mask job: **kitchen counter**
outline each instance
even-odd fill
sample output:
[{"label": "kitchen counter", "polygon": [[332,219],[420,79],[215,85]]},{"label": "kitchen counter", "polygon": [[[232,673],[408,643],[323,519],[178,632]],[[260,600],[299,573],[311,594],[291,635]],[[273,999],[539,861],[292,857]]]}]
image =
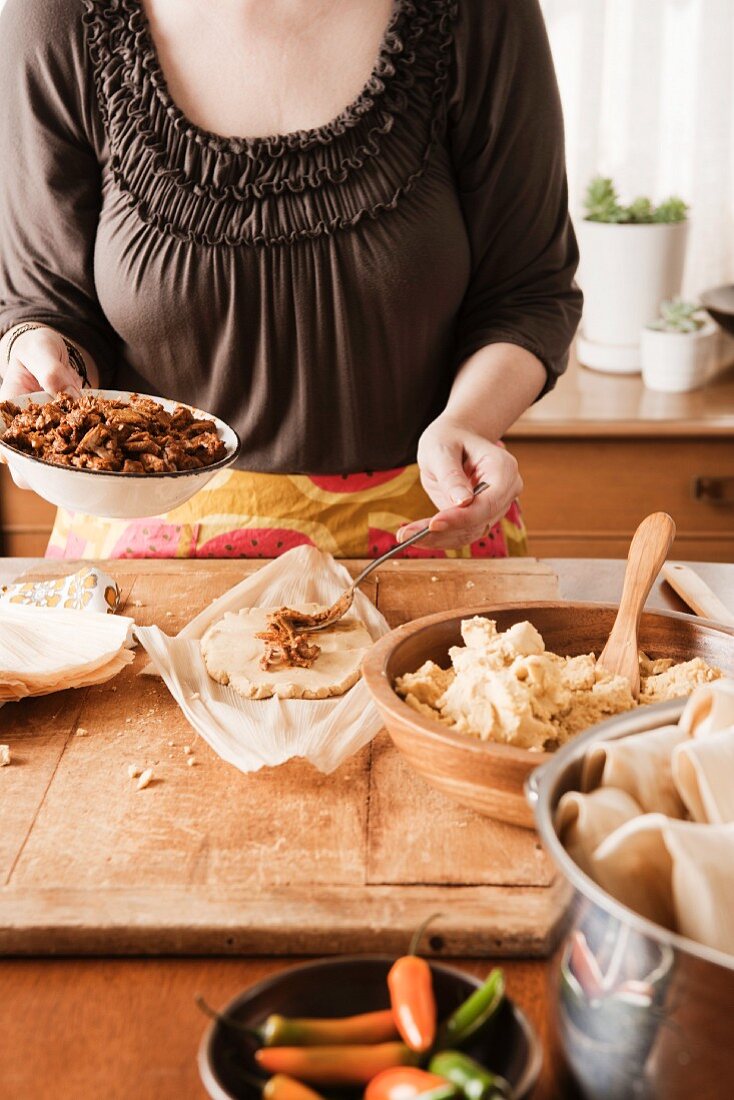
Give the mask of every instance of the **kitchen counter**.
[{"label": "kitchen counter", "polygon": [[507,433],[507,439],[530,439],[574,436],[599,438],[612,436],[637,437],[694,437],[702,434],[725,438],[734,438],[734,363],[723,370],[705,387],[686,393],[665,393],[649,390],[643,384],[640,374],[611,374],[584,367],[572,356],[568,369],[553,391],[530,408]]},{"label": "kitchen counter", "polygon": [[[196,1071],[195,1052],[206,1023],[193,1005],[194,994],[200,993],[219,1006],[245,986],[293,961],[273,958],[27,959],[4,959],[0,964],[0,1033],[3,1037],[0,1095],[35,1100],[94,1100],[102,1096],[110,1100],[199,1100],[205,1096]],[[564,597],[614,601],[620,592],[623,562],[561,560],[550,563],[557,572]],[[503,959],[509,990],[536,1026],[547,1048],[547,962]],[[694,565],[722,599],[734,608],[734,565]],[[534,1100],[562,1100],[565,1094],[555,1081],[548,1059]],[[665,584],[657,584],[648,605],[682,610],[680,601]],[[462,959],[459,963],[475,974],[484,974],[493,960]],[[26,563],[2,562],[0,574],[6,580]],[[165,616],[165,594],[157,607],[158,615]]]}]

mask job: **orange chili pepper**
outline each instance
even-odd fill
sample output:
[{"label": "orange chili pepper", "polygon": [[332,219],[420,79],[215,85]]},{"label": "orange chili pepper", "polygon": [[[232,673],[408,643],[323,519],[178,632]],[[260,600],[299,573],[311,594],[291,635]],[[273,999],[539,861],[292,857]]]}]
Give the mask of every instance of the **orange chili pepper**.
[{"label": "orange chili pepper", "polygon": [[216,1011],[200,996],[196,996],[196,1003],[204,1014],[224,1026],[248,1036],[260,1045],[270,1047],[357,1045],[383,1043],[400,1038],[391,1009],[380,1010],[347,1017],[326,1018],[286,1017],[279,1014],[270,1014],[262,1024],[250,1026]]},{"label": "orange chili pepper", "polygon": [[307,1046],[356,1045],[387,1042],[399,1038],[392,1011],[386,1009],[347,1017],[333,1018],[290,1018],[275,1014],[270,1015],[257,1029],[262,1038],[263,1045],[267,1047],[280,1046]]},{"label": "orange chili pepper", "polygon": [[307,1082],[320,1085],[364,1085],[383,1070],[397,1066],[416,1064],[416,1055],[400,1041],[373,1045],[290,1047],[277,1047],[261,1048],[255,1052],[254,1057],[260,1067],[272,1074],[286,1074]]},{"label": "orange chili pepper", "polygon": [[324,1100],[319,1094],[301,1082],[284,1074],[274,1074],[264,1085],[262,1092],[263,1100]]},{"label": "orange chili pepper", "polygon": [[420,1096],[439,1094],[447,1099],[458,1095],[458,1088],[445,1078],[418,1068],[405,1066],[385,1070],[370,1081],[364,1093],[364,1100],[413,1100]]},{"label": "orange chili pepper", "polygon": [[429,922],[438,915],[434,914],[423,923],[414,935],[407,955],[400,958],[393,964],[387,979],[393,1013],[399,1033],[410,1049],[422,1054],[430,1049],[434,1042],[436,1034],[437,1012],[430,967],[427,961],[415,954],[420,940]]}]

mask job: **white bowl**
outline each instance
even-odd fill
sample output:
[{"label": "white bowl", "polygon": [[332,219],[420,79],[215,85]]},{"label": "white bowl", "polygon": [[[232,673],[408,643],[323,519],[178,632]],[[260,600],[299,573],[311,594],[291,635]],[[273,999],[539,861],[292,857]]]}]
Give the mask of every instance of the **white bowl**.
[{"label": "white bowl", "polygon": [[[197,417],[214,420],[219,437],[227,447],[225,456],[211,465],[203,468],[162,473],[126,473],[78,469],[74,467],[56,465],[23,452],[4,442],[5,424],[0,417],[0,454],[12,472],[39,495],[55,505],[105,518],[139,518],[167,512],[184,503],[207,484],[217,472],[232,464],[237,456],[240,444],[236,432],[221,420],[191,406],[187,406]],[[23,395],[12,400],[21,410],[32,402],[44,404],[54,399],[52,395],[43,392]],[[130,392],[113,390],[88,390],[84,393],[130,402]],[[182,403],[165,398],[149,397],[169,412]]]}]

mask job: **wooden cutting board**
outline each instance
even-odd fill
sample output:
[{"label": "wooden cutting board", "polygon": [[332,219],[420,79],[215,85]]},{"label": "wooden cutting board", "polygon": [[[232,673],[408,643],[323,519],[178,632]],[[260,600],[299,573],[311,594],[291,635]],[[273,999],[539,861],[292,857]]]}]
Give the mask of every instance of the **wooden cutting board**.
[{"label": "wooden cutting board", "polygon": [[[301,760],[246,776],[222,761],[192,731],[160,679],[137,676],[146,656],[142,654],[112,683],[1,707],[0,742],[10,743],[14,762],[0,772],[0,952],[16,954],[89,953],[313,953],[404,949],[412,929],[430,912],[440,912],[429,937],[431,951],[447,955],[545,955],[551,950],[568,895],[532,832],[492,822],[452,803],[410,772],[385,733],[327,777]],[[396,562],[381,569],[368,593],[393,625],[419,615],[460,606],[484,608],[500,601],[558,599],[557,578],[549,567],[535,561],[426,560]],[[125,611],[142,624],[156,623],[171,634],[261,562],[119,561],[104,565],[122,585]],[[156,780],[139,792],[127,776],[128,765],[154,763]],[[26,562],[31,577],[72,571],[73,563]],[[20,571],[18,561],[0,563],[0,576]],[[197,764],[188,767],[184,746],[191,746]]]}]

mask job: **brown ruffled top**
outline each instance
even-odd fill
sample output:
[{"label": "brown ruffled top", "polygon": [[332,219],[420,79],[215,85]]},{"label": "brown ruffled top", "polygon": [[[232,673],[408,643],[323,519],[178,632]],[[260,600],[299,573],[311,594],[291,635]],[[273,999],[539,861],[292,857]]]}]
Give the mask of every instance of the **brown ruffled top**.
[{"label": "brown ruffled top", "polygon": [[580,306],[572,280],[577,252],[567,216],[561,116],[546,37],[536,0],[397,0],[372,73],[358,98],[332,121],[316,129],[263,138],[224,138],[193,125],[171,99],[140,0],[8,0],[0,21],[0,93],[5,104],[0,131],[0,323],[4,328],[27,318],[45,320],[87,346],[108,383],[195,403],[230,421],[243,438],[243,468],[321,473],[390,468],[414,459],[418,435],[444,403],[457,365],[481,345],[507,339],[536,353],[547,366],[550,385],[562,369]]}]

